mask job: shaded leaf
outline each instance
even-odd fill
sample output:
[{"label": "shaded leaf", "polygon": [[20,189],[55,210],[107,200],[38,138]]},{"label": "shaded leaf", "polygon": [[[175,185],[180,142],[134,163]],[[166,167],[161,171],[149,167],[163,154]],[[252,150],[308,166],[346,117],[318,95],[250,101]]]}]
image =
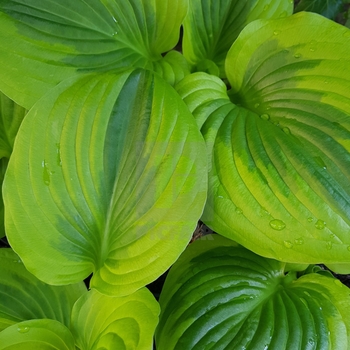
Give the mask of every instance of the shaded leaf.
[{"label": "shaded leaf", "polygon": [[189,9],[183,24],[184,28],[183,47],[184,55],[188,61],[198,69],[204,70],[210,73],[219,72],[220,76],[225,76],[224,69],[224,61],[227,53],[230,47],[244,27],[249,23],[257,19],[265,19],[283,17],[292,14],[293,6],[293,1],[287,0],[277,0],[272,2],[269,0],[255,0],[243,1],[233,0],[225,1],[219,0],[215,1],[207,0],[193,0],[189,2]]},{"label": "shaded leaf", "polygon": [[28,270],[44,281],[51,284],[65,284],[77,282],[94,272],[90,285],[108,295],[127,295],[151,282],[168,269],[184,249],[189,241],[205,204],[207,186],[205,144],[187,107],[173,89],[161,79],[147,71],[137,70],[119,74],[102,74],[85,76],[81,79],[73,79],[62,84],[33,107],[22,124],[4,183],[4,196],[6,208],[6,227],[9,242],[20,256]]},{"label": "shaded leaf", "polygon": [[160,297],[161,312],[159,324],[156,334],[156,342],[158,350],[203,349],[270,349],[274,350],[287,349],[347,349],[349,342],[350,318],[346,308],[350,301],[349,290],[337,280],[317,274],[309,274],[297,279],[294,273],[284,274],[284,263],[264,258],[216,234],[211,240],[205,239],[195,241],[183,254],[170,270]]},{"label": "shaded leaf", "polygon": [[341,0],[301,0],[296,7],[294,12],[307,11],[317,13],[330,19],[335,19],[336,16],[342,8],[345,1]]},{"label": "shaded leaf", "polygon": [[134,67],[147,67],[152,69],[153,61],[161,60],[161,53],[172,49],[177,43],[180,26],[187,9],[187,0],[176,1],[152,0],[104,1],[88,0],[64,1],[44,0],[39,2],[35,0],[1,0],[0,5],[0,81],[0,89],[22,106],[29,108],[51,88],[70,76],[91,71],[103,71]]},{"label": "shaded leaf", "polygon": [[86,293],[86,288],[83,282],[74,285],[64,286],[51,286],[44,283],[39,280],[26,270],[20,258],[10,249],[4,248],[0,250],[0,264],[1,268],[0,275],[0,331],[13,324],[27,320],[38,319],[53,319],[58,321],[69,327],[71,312],[74,303],[82,294]]}]

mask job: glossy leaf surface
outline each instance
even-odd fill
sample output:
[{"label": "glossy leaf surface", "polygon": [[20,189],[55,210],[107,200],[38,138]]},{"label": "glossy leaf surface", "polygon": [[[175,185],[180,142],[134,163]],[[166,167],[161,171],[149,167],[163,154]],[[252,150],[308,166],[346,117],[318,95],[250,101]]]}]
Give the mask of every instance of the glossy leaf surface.
[{"label": "glossy leaf surface", "polygon": [[302,276],[298,280],[293,273],[284,274],[284,263],[261,257],[225,238],[216,236],[206,236],[190,245],[170,270],[160,297],[161,314],[156,336],[157,350],[209,349],[218,350],[229,349],[270,349],[274,350],[287,349],[347,349],[349,342],[350,318],[346,308],[350,303],[349,289],[333,278],[314,273]]},{"label": "glossy leaf surface", "polygon": [[61,81],[73,75],[90,71],[103,71],[135,66],[152,68],[152,62],[161,60],[161,53],[172,49],[177,43],[180,26],[187,9],[187,0],[174,1],[164,0],[139,0],[117,1],[91,0],[62,1],[46,0],[39,1],[34,0],[26,1],[2,0],[0,4],[0,89],[22,106],[29,108],[45,93]]},{"label": "glossy leaf surface", "polygon": [[186,106],[170,85],[147,71],[138,70],[119,74],[104,74],[92,75],[66,82],[33,107],[22,124],[4,183],[4,195],[6,206],[6,228],[10,243],[22,259],[26,267],[39,278],[51,284],[66,284],[80,281],[93,272],[91,286],[106,294],[115,295],[127,295],[152,281],[169,268],[186,246],[202,212],[206,197],[207,180],[206,173],[205,144]]},{"label": "glossy leaf surface", "polygon": [[77,284],[66,286],[51,286],[44,283],[39,280],[26,270],[18,255],[13,252],[12,249],[2,248],[0,252],[0,331],[13,324],[27,320],[38,319],[54,319],[69,327],[70,321],[71,311],[76,300],[87,291],[83,281]]},{"label": "glossy leaf surface", "polygon": [[9,327],[0,333],[0,350],[30,350],[34,349],[47,350],[76,350],[73,337],[69,329],[59,322],[54,320],[46,319],[36,320],[24,321]]},{"label": "glossy leaf surface", "polygon": [[[350,31],[316,14],[302,13],[284,19],[265,21],[257,21],[248,25],[229,51],[226,63],[228,77],[232,88],[229,94],[233,104],[224,97],[224,84],[207,76],[201,79],[198,75],[187,77],[176,87],[192,111],[206,140],[211,162],[209,176],[209,198],[202,218],[205,223],[217,232],[235,240],[257,254],[293,263],[311,263],[348,264],[350,260],[350,142],[350,62],[348,53],[350,49]],[[219,89],[220,93],[210,102],[210,85],[215,90]],[[201,85],[200,79],[206,82]]]},{"label": "glossy leaf surface", "polygon": [[189,10],[184,21],[184,29],[183,48],[184,54],[188,61],[199,69],[214,73],[216,68],[210,68],[217,66],[220,72],[221,76],[225,76],[224,69],[224,61],[227,53],[230,47],[244,27],[249,23],[257,19],[265,19],[283,17],[292,14],[293,6],[293,2],[288,0],[278,0],[274,1],[266,0],[250,0],[246,1],[232,0],[227,1],[219,0],[215,1],[207,0],[191,0],[189,3]]},{"label": "glossy leaf surface", "polygon": [[82,350],[99,349],[129,349],[142,350],[147,349],[151,350],[153,346],[153,337],[156,326],[158,322],[158,316],[160,311],[158,303],[147,289],[144,288],[126,297],[110,297],[99,293],[93,289],[79,299],[74,307],[72,317],[72,331],[75,338],[77,346]]}]

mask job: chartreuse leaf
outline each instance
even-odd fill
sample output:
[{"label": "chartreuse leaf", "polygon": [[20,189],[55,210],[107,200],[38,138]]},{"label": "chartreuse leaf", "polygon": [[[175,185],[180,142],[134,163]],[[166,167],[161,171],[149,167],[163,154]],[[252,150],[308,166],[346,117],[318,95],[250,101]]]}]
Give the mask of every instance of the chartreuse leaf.
[{"label": "chartreuse leaf", "polygon": [[224,69],[224,61],[227,53],[230,47],[244,27],[249,23],[257,19],[265,19],[283,17],[293,14],[293,1],[287,0],[278,0],[274,1],[266,0],[249,0],[245,1],[233,0],[218,0],[214,1],[210,0],[193,0],[189,2],[189,9],[183,24],[184,28],[183,47],[184,57],[198,70],[202,70],[214,74],[225,76]]},{"label": "chartreuse leaf", "polygon": [[[0,185],[2,185],[3,180],[5,172],[6,171],[9,158],[12,152],[14,141],[19,127],[26,113],[26,110],[15,103],[10,99],[6,96],[0,92]],[[2,197],[2,191],[0,194],[0,238],[5,236],[4,225],[4,209]]]},{"label": "chartreuse leaf", "polygon": [[338,280],[315,273],[305,275],[297,279],[295,273],[284,274],[284,263],[274,260],[261,257],[225,238],[215,235],[193,242],[170,270],[160,297],[161,315],[156,334],[157,349],[162,350],[184,349],[199,350],[247,349],[251,350],[264,349],[278,350],[283,349],[348,349],[350,341],[350,317],[347,309],[350,302],[349,289]]},{"label": "chartreuse leaf", "polygon": [[55,1],[55,0],[30,1],[18,0],[1,0],[0,5],[0,89],[22,106],[29,108],[48,90],[64,79],[73,75],[89,71],[103,71],[132,66],[152,68],[156,61],[161,61],[161,53],[172,49],[177,43],[180,26],[188,7],[187,0],[172,1],[168,0],[132,0],[122,1],[92,0],[76,0],[73,5],[70,0]]},{"label": "chartreuse leaf", "polygon": [[39,280],[26,270],[20,258],[10,249],[2,248],[0,252],[0,331],[11,325],[22,321],[34,319],[54,319],[69,327],[71,312],[73,305],[80,296],[86,293],[86,288],[83,282],[77,284],[65,286],[51,286],[44,283]]},{"label": "chartreuse leaf", "polygon": [[284,19],[255,21],[247,26],[229,51],[226,62],[227,75],[232,88],[229,94],[234,104],[225,99],[224,84],[220,88],[221,93],[210,102],[210,86],[218,87],[219,81],[209,77],[201,78],[204,82],[202,88],[199,76],[188,76],[176,87],[194,115],[207,142],[210,162],[208,201],[202,219],[213,230],[238,242],[258,254],[291,263],[306,264],[316,263],[335,264],[349,264],[350,260],[350,116],[350,31],[318,15],[309,13],[300,13]]},{"label": "chartreuse leaf", "polygon": [[93,272],[91,286],[108,295],[127,295],[151,282],[168,269],[186,247],[204,207],[207,187],[205,144],[188,109],[176,92],[162,79],[143,69],[119,74],[106,74],[90,75],[64,82],[34,106],[22,123],[4,182],[4,197],[6,208],[6,230],[11,245],[20,256],[28,270],[48,284],[66,284],[80,281]]},{"label": "chartreuse leaf", "polygon": [[76,350],[73,337],[69,329],[59,322],[55,320],[47,319],[36,320],[24,321],[7,328],[0,333],[0,350],[28,350],[32,349],[49,350]]},{"label": "chartreuse leaf", "polygon": [[301,0],[297,5],[295,9],[295,12],[305,11],[314,12],[322,15],[328,18],[333,19],[334,19],[341,9],[344,4],[344,0]]},{"label": "chartreuse leaf", "polygon": [[158,322],[158,318],[160,311],[159,305],[150,292],[145,287],[132,294],[124,297],[112,297],[101,294],[93,289],[80,298],[74,306],[72,314],[72,332],[75,338],[77,346],[82,350],[103,349],[135,349],[144,350],[153,348],[153,336]]}]

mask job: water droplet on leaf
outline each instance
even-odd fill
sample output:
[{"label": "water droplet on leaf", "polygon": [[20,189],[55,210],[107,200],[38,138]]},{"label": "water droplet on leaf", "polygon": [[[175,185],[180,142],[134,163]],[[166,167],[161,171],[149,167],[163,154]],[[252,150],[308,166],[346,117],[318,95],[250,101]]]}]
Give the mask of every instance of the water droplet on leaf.
[{"label": "water droplet on leaf", "polygon": [[295,55],[294,53],[294,57],[297,59],[301,58],[301,54],[300,53],[296,53]]},{"label": "water droplet on leaf", "polygon": [[17,329],[18,332],[22,333],[26,333],[31,329],[27,326],[19,325]]},{"label": "water droplet on leaf", "polygon": [[350,251],[350,246],[349,247],[348,245],[347,250]]},{"label": "water droplet on leaf", "polygon": [[238,214],[242,214],[243,213],[242,209],[237,207],[235,210],[236,213]]},{"label": "water droplet on leaf", "polygon": [[332,242],[328,241],[326,244],[326,249],[328,250],[332,249]]},{"label": "water droplet on leaf", "polygon": [[254,103],[254,108],[258,108],[260,105],[260,103],[256,103],[255,105]]},{"label": "water droplet on leaf", "polygon": [[312,217],[308,217],[307,221],[310,223],[314,222],[313,221],[313,218]]},{"label": "water droplet on leaf", "polygon": [[269,224],[274,230],[279,230],[277,231],[283,230],[286,226],[286,225],[283,221],[276,219],[272,220],[271,220]]},{"label": "water droplet on leaf", "polygon": [[302,238],[297,238],[296,240],[295,238],[295,243],[298,245],[302,245],[304,243],[304,239]]},{"label": "water droplet on leaf", "polygon": [[261,115],[260,118],[267,121],[268,119],[269,121],[270,117],[268,114],[265,113]]},{"label": "water droplet on leaf", "polygon": [[293,244],[289,241],[284,241],[284,246],[289,249],[293,247]]},{"label": "water droplet on leaf", "polygon": [[282,129],[285,134],[290,135],[291,133],[289,128],[287,127],[283,127]]},{"label": "water droplet on leaf", "polygon": [[50,182],[50,172],[48,168],[48,163],[44,161],[42,162],[43,172],[43,180],[45,185],[48,186],[49,186]]},{"label": "water droplet on leaf", "polygon": [[275,35],[277,35],[281,32],[279,30],[275,30],[273,33]]},{"label": "water droplet on leaf", "polygon": [[315,227],[320,230],[324,229],[326,225],[326,224],[327,223],[322,220],[318,219],[315,224]]}]

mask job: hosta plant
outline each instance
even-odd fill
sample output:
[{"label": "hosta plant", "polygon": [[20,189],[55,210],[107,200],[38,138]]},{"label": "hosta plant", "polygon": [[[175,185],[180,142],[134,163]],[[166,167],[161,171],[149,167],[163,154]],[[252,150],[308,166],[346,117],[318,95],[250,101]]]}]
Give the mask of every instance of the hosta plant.
[{"label": "hosta plant", "polygon": [[[145,288],[173,265],[160,299],[161,315],[156,337],[159,349],[209,349],[264,348],[347,349],[350,322],[343,309],[349,305],[348,289],[332,278],[315,273],[313,264],[324,264],[336,272],[350,273],[350,30],[316,14],[301,12],[293,15],[293,1],[183,0],[61,0],[0,0],[0,59],[1,123],[0,144],[4,221],[0,235],[5,235],[13,250],[4,249],[1,258],[8,262],[1,276],[0,325],[0,350],[36,346],[61,349],[150,349],[159,311],[157,303]],[[223,237],[210,238],[201,245],[196,243],[176,262],[189,243],[199,219]],[[53,303],[52,310],[33,307],[22,313],[20,301],[30,305]],[[65,299],[70,301],[59,314]],[[23,297],[20,290],[32,291]],[[184,36],[179,43],[180,26]],[[83,279],[89,290],[82,288]]]}]

